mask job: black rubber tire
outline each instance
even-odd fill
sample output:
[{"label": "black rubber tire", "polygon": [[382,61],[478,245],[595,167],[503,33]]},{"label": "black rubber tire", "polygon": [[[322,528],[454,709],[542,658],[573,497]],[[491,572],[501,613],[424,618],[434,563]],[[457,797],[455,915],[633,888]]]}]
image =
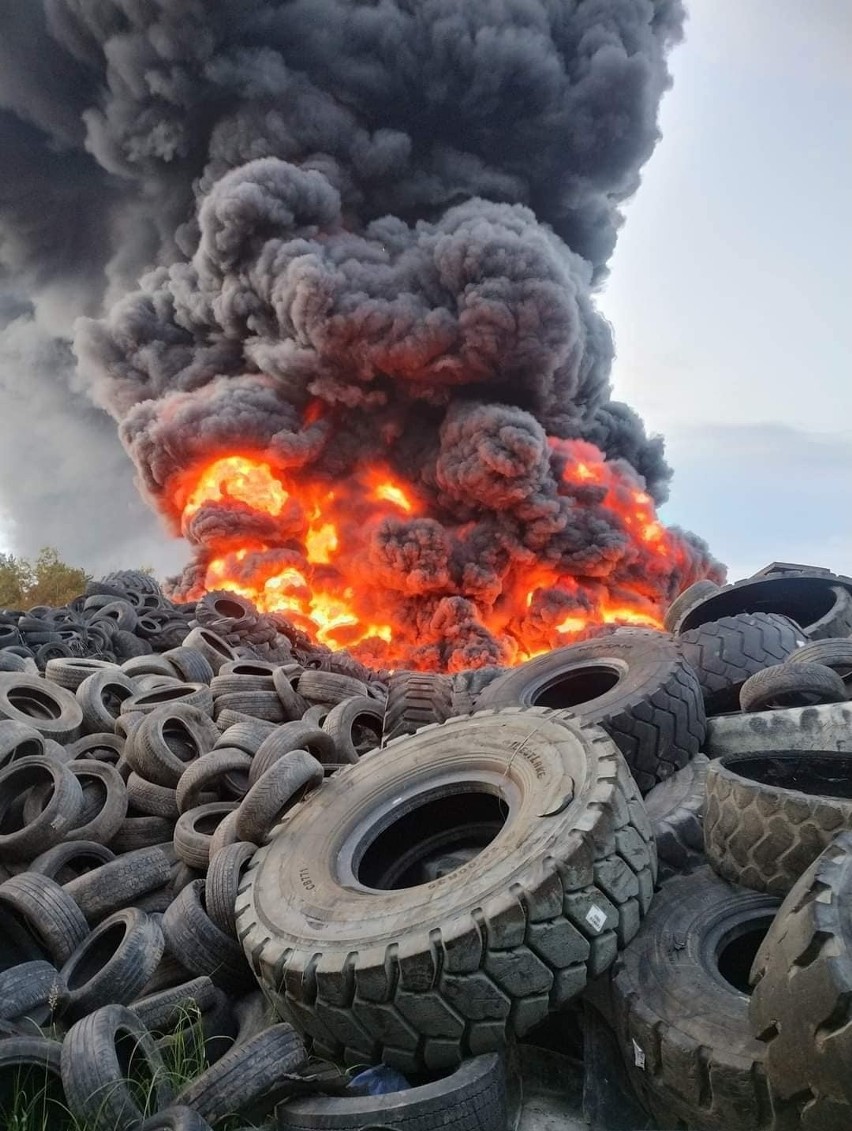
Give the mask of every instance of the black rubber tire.
[{"label": "black rubber tire", "polygon": [[300,720],[310,705],[295,689],[294,682],[298,682],[303,670],[299,664],[283,665],[273,673],[273,684],[284,709],[286,718],[291,721]]},{"label": "black rubber tire", "polygon": [[180,815],[177,800],[176,789],[150,782],[132,770],[127,780],[126,790],[128,801],[135,814],[161,817],[175,823]]},{"label": "black rubber tire", "polygon": [[349,698],[357,696],[366,697],[368,692],[367,685],[361,680],[334,672],[307,669],[299,678],[296,690],[309,704],[323,705],[332,707]]},{"label": "black rubber tire", "polygon": [[224,787],[226,778],[234,782],[244,781],[243,794],[249,790],[249,771],[252,760],[250,755],[239,749],[216,746],[209,752],[189,765],[179,780],[176,791],[176,808],[179,814],[184,813],[198,805],[203,803],[203,795],[212,791],[215,795],[219,788]]},{"label": "black rubber tire", "polygon": [[278,728],[278,724],[270,723],[264,720],[249,719],[243,722],[239,722],[222,731],[214,744],[214,749],[225,748],[235,748],[243,751],[251,756],[255,754],[266,738]]},{"label": "black rubber tire", "polygon": [[75,692],[82,682],[97,671],[113,669],[114,665],[105,661],[86,657],[77,657],[73,658],[59,658],[48,661],[45,670],[45,678],[54,683],[68,690]]},{"label": "black rubber tire", "polygon": [[256,844],[263,844],[283,815],[303,796],[321,785],[324,778],[323,766],[305,750],[293,750],[278,759],[253,784],[239,806],[235,827],[239,840]]},{"label": "black rubber tire", "polygon": [[507,669],[503,667],[489,667],[459,672],[452,676],[452,687],[450,717],[472,714],[475,710],[482,692],[496,679],[503,675]]},{"label": "black rubber tire", "polygon": [[96,732],[80,738],[74,743],[66,747],[69,761],[80,759],[102,761],[116,766],[122,757],[125,743],[124,737],[113,733],[101,732]]},{"label": "black rubber tire", "polygon": [[245,690],[218,695],[214,703],[214,716],[218,721],[225,713],[235,712],[250,717],[279,724],[286,721],[286,712],[275,689],[269,691]]},{"label": "black rubber tire", "polygon": [[815,663],[784,663],[764,669],[752,676],[742,685],[739,695],[740,707],[745,712],[749,712],[810,706],[823,703],[842,702],[847,700],[847,690],[841,677],[829,667]]},{"label": "black rubber tire", "polygon": [[239,842],[227,846],[217,853],[211,861],[206,875],[205,898],[207,912],[212,922],[222,931],[236,938],[236,913],[235,908],[240,878],[257,849],[255,843]]},{"label": "black rubber tire", "polygon": [[63,885],[115,859],[115,854],[107,847],[94,841],[68,841],[52,848],[41,854],[29,863],[28,870],[44,875]]},{"label": "black rubber tire", "polygon": [[705,710],[697,677],[681,656],[675,643],[661,634],[630,634],[624,633],[564,647],[529,661],[494,681],[480,694],[478,709],[514,703],[568,709],[581,720],[602,726],[621,749],[643,794],[691,760],[700,749],[705,735]]},{"label": "black rubber tire", "polygon": [[383,702],[367,696],[355,696],[339,703],[331,709],[322,724],[322,728],[334,741],[337,761],[346,764],[354,764],[366,753],[381,746],[385,709]]},{"label": "black rubber tire", "polygon": [[100,670],[87,677],[77,688],[75,694],[82,711],[84,729],[89,733],[108,732],[114,730],[115,721],[122,712],[124,703],[136,693],[135,682],[116,666]]},{"label": "black rubber tire", "polygon": [[39,677],[13,673],[0,673],[0,719],[9,719],[30,725],[46,737],[52,738],[62,744],[74,741],[79,735],[83,721],[82,709],[70,691]]},{"label": "black rubber tire", "polygon": [[147,1114],[137,1103],[129,1079],[132,1074],[137,1081],[138,1066],[144,1061],[145,1094],[155,1109],[165,1108],[174,1096],[163,1061],[150,1034],[134,1013],[122,1005],[108,1005],[80,1020],[67,1033],[61,1050],[61,1073],[69,1110],[92,1131],[134,1131]]},{"label": "black rubber tire", "polygon": [[[763,1047],[752,1037],[748,1019],[747,976],[758,938],[768,929],[779,903],[774,897],[739,890],[704,868],[688,876],[676,877],[662,887],[638,935],[619,957],[612,972],[611,990],[614,1024],[630,1078],[640,1097],[662,1127],[677,1127],[695,1131],[793,1131],[792,1112],[773,1109],[762,1063]],[[725,974],[735,975],[740,990],[728,980]]]},{"label": "black rubber tire", "polygon": [[689,610],[682,619],[679,628],[681,633],[720,619],[746,613],[781,614],[795,621],[809,639],[852,636],[852,600],[847,586],[834,584],[832,576],[802,573],[794,576],[757,576],[721,589]]},{"label": "black rubber tire", "polygon": [[249,781],[252,786],[280,759],[294,750],[306,750],[322,765],[337,765],[340,761],[333,738],[318,725],[302,720],[297,720],[285,724],[277,728],[260,746],[252,761],[249,773]]},{"label": "black rubber tire", "polygon": [[665,614],[664,621],[664,627],[669,633],[676,634],[679,630],[682,622],[687,613],[700,604],[709,597],[719,592],[721,587],[717,584],[707,579],[703,579],[694,583],[680,593],[672,602]]},{"label": "black rubber tire", "polygon": [[704,821],[705,849],[709,862],[721,876],[746,887],[784,896],[839,831],[852,829],[852,753],[815,751],[727,755],[710,763],[706,781],[707,802]]},{"label": "black rubber tire", "polygon": [[41,959],[20,964],[0,972],[0,1019],[11,1021],[26,1017],[41,1025],[48,1024],[55,1011],[65,1005],[67,988],[63,977],[52,964]]},{"label": "black rubber tire", "polygon": [[655,838],[659,864],[659,877],[662,881],[675,873],[689,872],[706,863],[703,832],[703,816],[705,805],[705,787],[709,758],[699,753],[694,759],[648,793],[644,800]]},{"label": "black rubber tire", "polygon": [[358,1131],[368,1128],[393,1128],[397,1131],[430,1131],[437,1128],[449,1128],[453,1131],[502,1131],[509,1123],[507,1107],[505,1070],[501,1058],[494,1053],[470,1058],[450,1075],[407,1090],[372,1096],[320,1097],[297,1098],[281,1106],[278,1112],[279,1131]]},{"label": "black rubber tire", "polygon": [[190,867],[205,873],[209,864],[210,843],[213,832],[222,819],[237,808],[237,802],[214,802],[198,806],[182,814],[175,825],[173,842],[175,851],[180,859]]},{"label": "black rubber tire", "polygon": [[10,720],[0,720],[0,767],[23,757],[42,757],[45,750],[45,738],[30,725]]},{"label": "black rubber tire", "polygon": [[807,641],[798,624],[786,617],[772,613],[744,613],[736,616],[726,617],[681,634],[676,641],[681,653],[698,677],[708,715],[739,710],[739,692],[745,681],[757,672],[783,662]]},{"label": "black rubber tire", "polygon": [[236,830],[237,808],[222,820],[212,835],[209,848],[209,857],[211,862],[215,859],[216,855],[226,847],[239,842]]},{"label": "black rubber tire", "polygon": [[65,884],[63,890],[71,896],[88,922],[94,924],[130,903],[134,903],[142,896],[170,883],[174,853],[169,844],[167,852],[160,846],[147,847],[124,855]]},{"label": "black rubber tire", "polygon": [[848,687],[852,688],[852,638],[842,639],[829,638],[812,641],[796,651],[788,660],[788,664],[812,663],[819,664],[830,668],[840,676]]},{"label": "black rubber tire", "polygon": [[146,780],[175,789],[188,764],[209,751],[219,737],[219,732],[211,718],[196,708],[179,707],[175,708],[166,707],[149,714],[129,738],[124,755],[136,771]]},{"label": "black rubber tire", "polygon": [[130,1003],[129,1007],[152,1033],[167,1034],[183,1023],[190,1011],[201,1013],[211,1008],[215,1003],[217,992],[210,979],[205,976],[196,978],[142,997]]},{"label": "black rubber tire", "polygon": [[[28,860],[60,843],[76,825],[83,804],[83,792],[77,779],[66,766],[50,758],[20,758],[0,770],[0,859],[5,860]],[[25,822],[18,802],[26,790],[43,786],[52,790],[42,810],[32,822]]]},{"label": "black rubber tire", "polygon": [[0,905],[15,916],[35,938],[40,948],[56,967],[62,966],[89,934],[89,927],[75,902],[63,888],[47,877],[37,873],[23,872],[4,881],[0,888]]},{"label": "black rubber tire", "polygon": [[208,717],[212,717],[213,709],[213,699],[209,687],[202,683],[176,683],[169,685],[161,685],[141,692],[129,698],[125,703],[125,713],[140,711],[146,714],[166,708],[173,709],[177,707],[191,707]]},{"label": "black rubber tire", "polygon": [[213,668],[204,653],[193,647],[182,646],[167,651],[162,654],[175,670],[179,678],[188,683],[198,683],[210,685],[214,675]]},{"label": "black rubber tire", "polygon": [[182,642],[184,647],[191,647],[199,651],[208,661],[214,673],[217,673],[223,664],[237,660],[238,658],[233,648],[220,634],[208,628],[199,627],[192,630]]},{"label": "black rubber tire", "polygon": [[452,701],[452,684],[448,677],[440,674],[409,671],[391,673],[388,683],[388,691],[383,722],[382,747],[401,736],[415,733],[425,726],[444,722],[450,717]]},{"label": "black rubber tire", "polygon": [[802,1131],[846,1131],[852,1124],[852,1084],[849,1071],[852,1055],[852,940],[848,910],[852,897],[852,833],[841,833],[800,878],[788,894],[756,956],[752,969],[753,994],[750,1005],[751,1029],[766,1048],[766,1068],[770,1086],[782,1101],[793,1100],[799,1109]]},{"label": "black rubber tire", "polygon": [[192,1109],[184,1106],[173,1105],[161,1112],[149,1118],[139,1125],[137,1131],[212,1131],[210,1124]]},{"label": "black rubber tire", "polygon": [[132,678],[151,674],[169,677],[175,675],[175,668],[160,654],[151,654],[143,656],[134,657],[123,662],[120,667],[124,673]]},{"label": "black rubber tire", "polygon": [[[125,784],[118,771],[109,763],[92,759],[78,759],[67,764],[69,770],[80,783],[83,794],[83,807],[74,826],[64,834],[67,841],[92,841],[107,845],[118,831],[127,814],[128,798]],[[92,791],[97,795],[91,804],[88,796]],[[87,782],[93,783],[96,789],[87,788]]]},{"label": "black rubber tire", "polygon": [[30,1118],[34,1115],[45,1128],[61,1127],[67,1113],[60,1071],[61,1043],[39,1036],[10,1034],[3,1034],[0,1043],[0,1120],[7,1131],[18,1128],[23,1097],[33,1097],[27,1106]]},{"label": "black rubber tire", "polygon": [[163,917],[163,929],[168,948],[194,974],[207,976],[224,991],[240,993],[253,986],[254,981],[239,943],[219,929],[210,919],[202,902],[205,888],[204,880],[199,880],[187,885],[169,906]]},{"label": "black rubber tire", "polygon": [[[521,1034],[583,991],[588,976],[603,972],[637,929],[651,899],[656,865],[650,827],[636,787],[614,743],[598,728],[544,708],[487,712],[423,729],[339,772],[294,810],[271,843],[256,854],[239,886],[237,929],[255,973],[278,1012],[349,1063],[382,1060],[404,1070],[450,1067],[469,1055],[501,1047],[512,1032]],[[423,860],[478,835],[481,851],[471,863],[428,885],[399,887]],[[437,806],[419,827],[397,830],[403,853],[389,845],[387,855],[360,850],[392,825],[388,815],[417,813],[428,799]],[[505,815],[500,799],[511,799],[508,820],[494,835]],[[351,872],[357,848],[359,880]]]},{"label": "black rubber tire", "polygon": [[308,1061],[305,1047],[296,1031],[289,1024],[281,1023],[272,1026],[253,1038],[233,1047],[201,1075],[187,1084],[178,1095],[177,1102],[190,1107],[215,1126],[230,1116],[238,1115],[254,1119],[268,1114],[287,1093],[287,1077],[298,1073]]},{"label": "black rubber tire", "polygon": [[137,908],[127,908],[111,915],[95,928],[66,961],[60,972],[68,988],[63,1011],[73,1022],[98,1008],[112,1003],[126,1005],[138,996],[157,968],[165,948],[165,942],[159,923]]},{"label": "black rubber tire", "polygon": [[122,823],[118,831],[110,842],[110,847],[118,854],[132,853],[150,847],[159,847],[173,838],[174,822],[169,819],[162,817],[130,813]]}]

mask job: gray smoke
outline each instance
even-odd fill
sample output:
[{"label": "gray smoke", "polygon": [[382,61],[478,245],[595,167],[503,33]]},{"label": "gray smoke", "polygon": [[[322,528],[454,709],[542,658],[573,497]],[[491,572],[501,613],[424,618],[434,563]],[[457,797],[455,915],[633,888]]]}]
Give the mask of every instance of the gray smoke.
[{"label": "gray smoke", "polygon": [[[433,636],[450,619],[473,626],[452,654],[476,652],[486,634],[465,599],[476,593],[494,598],[534,555],[570,577],[636,586],[637,566],[628,531],[599,495],[567,490],[553,440],[589,440],[659,502],[670,475],[659,438],[648,438],[636,413],[610,399],[611,331],[592,303],[622,222],[618,206],[639,186],[639,171],[658,141],[657,107],[669,80],[664,58],[683,27],[681,0],[127,0],[10,0],[0,18],[0,142],[15,174],[0,186],[0,261],[36,304],[62,308],[63,334],[75,314],[79,382],[116,421],[146,495],[178,530],[174,485],[193,465],[236,450],[262,453],[291,476],[333,481],[382,459],[426,500],[429,518],[374,530],[368,550],[389,587],[412,592],[400,575],[416,562],[427,590],[446,606],[428,611]],[[235,505],[198,511],[186,532],[198,549],[193,578],[213,550],[245,540],[280,555],[295,535]],[[675,567],[646,589],[659,600],[713,567],[702,543],[689,537]],[[413,624],[427,614],[416,603],[406,613]],[[56,365],[60,388],[68,367]]]}]

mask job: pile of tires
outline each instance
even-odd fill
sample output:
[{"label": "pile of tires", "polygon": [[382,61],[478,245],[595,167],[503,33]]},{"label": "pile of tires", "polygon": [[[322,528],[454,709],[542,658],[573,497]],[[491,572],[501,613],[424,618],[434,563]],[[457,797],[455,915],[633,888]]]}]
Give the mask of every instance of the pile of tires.
[{"label": "pile of tires", "polygon": [[[720,1131],[846,1128],[852,1099],[844,1073],[852,973],[852,725],[842,730],[852,641],[844,632],[845,581],[801,570],[722,589],[705,583],[677,598],[662,632],[619,629],[543,655],[515,668],[458,673],[372,672],[348,656],[317,649],[282,618],[265,618],[237,594],[209,594],[195,606],[171,606],[145,574],[111,575],[80,600],[79,619],[88,640],[107,635],[114,647],[40,657],[0,649],[0,1113],[10,1126],[26,1105],[50,1105],[50,1128],[217,1128],[246,1124],[306,1129],[458,1125],[473,1131],[507,1130],[507,1059],[512,1046],[584,1055],[587,1093],[621,1080],[638,1114],[618,1125]],[[365,1064],[388,1073],[378,1095],[357,1083]],[[120,659],[115,643],[120,632],[148,646]],[[602,1069],[595,1042],[603,1031],[617,1053]],[[812,581],[823,597],[802,596]]]}]

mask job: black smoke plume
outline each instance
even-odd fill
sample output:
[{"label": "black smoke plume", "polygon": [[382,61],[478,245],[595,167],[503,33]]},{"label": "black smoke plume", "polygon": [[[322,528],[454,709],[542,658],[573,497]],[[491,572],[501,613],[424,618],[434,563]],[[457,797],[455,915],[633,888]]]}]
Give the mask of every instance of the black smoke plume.
[{"label": "black smoke plume", "polygon": [[[78,318],[74,340],[80,380],[96,403],[113,416],[147,498],[179,529],[176,487],[194,467],[234,451],[260,453],[294,482],[342,482],[378,460],[411,485],[427,512],[403,521],[370,522],[355,550],[400,597],[399,613],[440,664],[510,658],[506,646],[480,622],[531,562],[544,562],[556,577],[659,601],[717,567],[698,538],[677,536],[678,554],[649,578],[623,519],[600,492],[569,490],[572,441],[592,442],[635,488],[662,502],[670,475],[659,438],[648,438],[636,413],[610,398],[611,330],[592,302],[622,222],[618,206],[638,187],[640,170],[658,141],[657,108],[669,81],[665,54],[682,33],[681,0],[74,0],[11,0],[0,19],[0,138],[7,175],[0,190],[0,257],[18,287]],[[275,557],[298,548],[298,530],[280,529],[240,505],[196,513],[183,529],[197,549],[183,586],[192,589],[214,551],[244,542]],[[564,603],[565,584],[532,604]]]}]

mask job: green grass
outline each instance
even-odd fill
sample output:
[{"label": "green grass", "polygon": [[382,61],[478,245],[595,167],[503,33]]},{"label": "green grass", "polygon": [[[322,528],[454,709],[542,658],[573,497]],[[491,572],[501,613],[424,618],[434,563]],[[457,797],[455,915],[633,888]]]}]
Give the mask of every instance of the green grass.
[{"label": "green grass", "polygon": [[[78,1120],[65,1104],[61,1087],[48,1073],[29,1067],[5,1073],[0,1090],[0,1127],[5,1131],[106,1131],[103,1121]],[[175,1030],[159,1042],[166,1076],[175,1095],[190,1081],[203,1073],[207,1066],[200,1011],[191,1003],[182,1009]],[[147,1117],[156,1111],[155,1096],[163,1077],[153,1078],[146,1071],[144,1076],[131,1075],[124,1082],[130,1087],[134,1100]],[[238,1116],[220,1125],[221,1131],[233,1131],[254,1126]],[[45,1030],[45,1037],[62,1039],[55,1029]]]}]

